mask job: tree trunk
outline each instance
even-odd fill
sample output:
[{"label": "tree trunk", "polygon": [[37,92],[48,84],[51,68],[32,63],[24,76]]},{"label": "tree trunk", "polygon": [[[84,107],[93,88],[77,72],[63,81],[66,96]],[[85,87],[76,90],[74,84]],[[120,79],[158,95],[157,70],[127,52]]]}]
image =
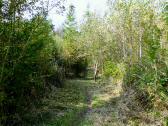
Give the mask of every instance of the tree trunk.
[{"label": "tree trunk", "polygon": [[94,81],[96,82],[98,71],[98,63],[94,64]]}]

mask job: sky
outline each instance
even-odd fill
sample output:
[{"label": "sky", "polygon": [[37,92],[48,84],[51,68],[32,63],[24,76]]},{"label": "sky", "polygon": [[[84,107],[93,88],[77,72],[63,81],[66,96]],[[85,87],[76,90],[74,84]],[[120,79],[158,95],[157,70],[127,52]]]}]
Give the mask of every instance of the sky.
[{"label": "sky", "polygon": [[[77,23],[80,24],[80,23],[83,19],[83,15],[85,14],[88,7],[89,5],[89,10],[93,12],[95,12],[101,16],[104,15],[104,14],[107,9],[107,7],[106,0],[66,0],[65,3],[65,7],[68,8],[69,6],[69,5],[73,4],[75,7],[75,14]],[[62,26],[62,25],[64,22],[66,18],[66,12],[67,14],[66,10],[63,15],[61,15],[57,14],[54,10],[51,10],[49,13],[48,19],[52,21],[52,22],[55,27],[55,29],[57,29]]]}]

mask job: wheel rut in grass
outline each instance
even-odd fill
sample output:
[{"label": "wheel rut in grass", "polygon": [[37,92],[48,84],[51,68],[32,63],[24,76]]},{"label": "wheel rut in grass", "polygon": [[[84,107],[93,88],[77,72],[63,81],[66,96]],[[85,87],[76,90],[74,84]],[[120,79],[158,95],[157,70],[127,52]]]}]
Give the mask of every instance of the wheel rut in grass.
[{"label": "wheel rut in grass", "polygon": [[87,93],[87,102],[88,106],[87,111],[83,117],[83,119],[80,124],[75,126],[113,126],[111,125],[116,126],[120,125],[118,121],[118,109],[117,107],[119,103],[118,103],[120,96],[121,88],[121,84],[114,84],[110,83],[96,82],[98,83],[94,83],[91,87],[88,88]]},{"label": "wheel rut in grass", "polygon": [[[89,114],[92,110],[92,92],[91,94],[92,85],[94,84],[91,79],[91,81],[85,81],[84,79],[84,84],[83,82],[80,86],[84,89],[82,89],[84,94],[85,100],[85,108],[77,114],[76,118],[73,120],[71,126],[80,126],[81,123],[85,118],[88,112]],[[83,81],[82,79],[81,81]]]}]

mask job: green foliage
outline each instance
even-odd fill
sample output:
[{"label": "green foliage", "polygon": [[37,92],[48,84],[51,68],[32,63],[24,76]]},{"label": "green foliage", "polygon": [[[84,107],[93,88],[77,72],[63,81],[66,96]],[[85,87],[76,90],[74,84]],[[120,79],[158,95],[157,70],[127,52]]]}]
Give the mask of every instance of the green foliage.
[{"label": "green foliage", "polygon": [[[46,19],[48,11],[45,7],[41,7],[42,3],[36,8],[36,1],[32,1],[32,2],[24,0],[16,1],[4,1],[0,0],[0,55],[1,59],[0,64],[0,122],[3,125],[10,125],[11,121],[14,125],[18,125],[22,121],[22,117],[36,104],[41,102],[41,98],[45,96],[49,90],[53,85],[57,87],[63,87],[63,81],[65,77],[85,77],[88,66],[94,67],[96,74],[103,75],[107,78],[111,77],[118,80],[124,80],[123,88],[126,90],[132,88],[136,91],[136,97],[142,105],[156,106],[158,99],[164,102],[168,99],[168,69],[167,46],[168,35],[167,26],[168,28],[167,2],[163,2],[164,6],[159,5],[154,9],[153,4],[150,0],[146,2],[128,0],[114,1],[112,6],[110,6],[110,13],[102,18],[88,11],[85,18],[86,19],[78,28],[75,18],[75,7],[70,5],[66,21],[64,25],[62,36],[53,32],[53,25]],[[51,102],[56,102],[61,101],[65,104],[74,99],[79,100],[81,99],[76,97],[80,92],[70,92],[69,90],[62,93],[55,94],[57,99]],[[57,125],[61,125],[64,121],[67,126],[76,115],[77,111],[69,110],[64,117],[56,119]],[[37,14],[33,15],[30,19],[23,18],[24,12],[33,12],[36,10]],[[103,104],[101,100],[97,100],[96,106],[101,106]],[[62,97],[66,97],[69,101],[65,101]],[[60,107],[64,108],[63,103]],[[69,121],[65,119],[69,117]],[[36,115],[40,118],[39,114]]]},{"label": "green foliage", "polygon": [[104,74],[106,77],[110,77],[110,76],[117,79],[121,79],[122,78],[124,74],[123,67],[121,64],[115,64],[115,63],[110,61],[106,61],[104,64]]},{"label": "green foliage", "polygon": [[79,43],[78,40],[79,36],[80,38],[80,34],[77,30],[77,28],[75,20],[75,14],[74,16],[75,10],[75,8],[72,4],[69,8],[69,11],[67,15],[67,19],[65,23],[64,28],[63,44],[62,46],[63,52],[62,54],[64,62],[66,76],[69,77],[79,77],[83,76],[84,77],[86,73],[87,64],[87,60],[88,61],[86,56],[81,54],[82,52],[82,48]]},{"label": "green foliage", "polygon": [[154,105],[158,98],[164,102],[167,100],[168,91],[167,86],[167,80],[168,72],[167,65],[162,61],[158,61],[157,59],[156,68],[155,65],[151,63],[151,60],[144,59],[143,62],[134,64],[132,67],[128,66],[126,70],[126,75],[124,78],[124,89],[126,90],[131,87],[137,90],[140,90],[141,94],[143,91],[143,93],[145,92],[149,95],[145,98],[147,99],[151,99],[149,101],[145,101],[145,99],[143,99],[143,102],[147,103],[146,104],[150,103]]},{"label": "green foliage", "polygon": [[[11,28],[10,22],[6,22],[3,26],[1,22],[1,28],[2,30],[0,40],[2,43],[2,51],[0,54],[3,58],[0,69],[1,69],[0,88],[0,109],[1,113],[0,115],[0,119],[3,125],[8,125],[9,122],[14,120],[17,121],[17,118],[21,118],[24,113],[27,112],[27,108],[31,107],[33,103],[40,102],[39,98],[44,96],[45,88],[50,87],[51,84],[58,86],[62,84],[61,72],[59,66],[54,62],[58,59],[55,59],[56,55],[57,47],[53,38],[54,36],[52,32],[51,25],[46,19],[41,16],[37,16],[29,21],[25,20],[18,20],[15,25],[15,29]],[[56,53],[53,56],[53,50]],[[50,81],[48,81],[52,79],[56,82]],[[18,117],[15,116],[16,112],[18,115]]]}]

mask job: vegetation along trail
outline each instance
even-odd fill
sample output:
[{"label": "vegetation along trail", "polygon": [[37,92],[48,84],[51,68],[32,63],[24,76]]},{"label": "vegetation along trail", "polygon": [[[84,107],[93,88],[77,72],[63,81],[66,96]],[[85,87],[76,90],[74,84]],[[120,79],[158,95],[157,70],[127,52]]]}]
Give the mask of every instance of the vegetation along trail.
[{"label": "vegetation along trail", "polygon": [[0,126],[168,126],[168,0],[0,0]]}]

